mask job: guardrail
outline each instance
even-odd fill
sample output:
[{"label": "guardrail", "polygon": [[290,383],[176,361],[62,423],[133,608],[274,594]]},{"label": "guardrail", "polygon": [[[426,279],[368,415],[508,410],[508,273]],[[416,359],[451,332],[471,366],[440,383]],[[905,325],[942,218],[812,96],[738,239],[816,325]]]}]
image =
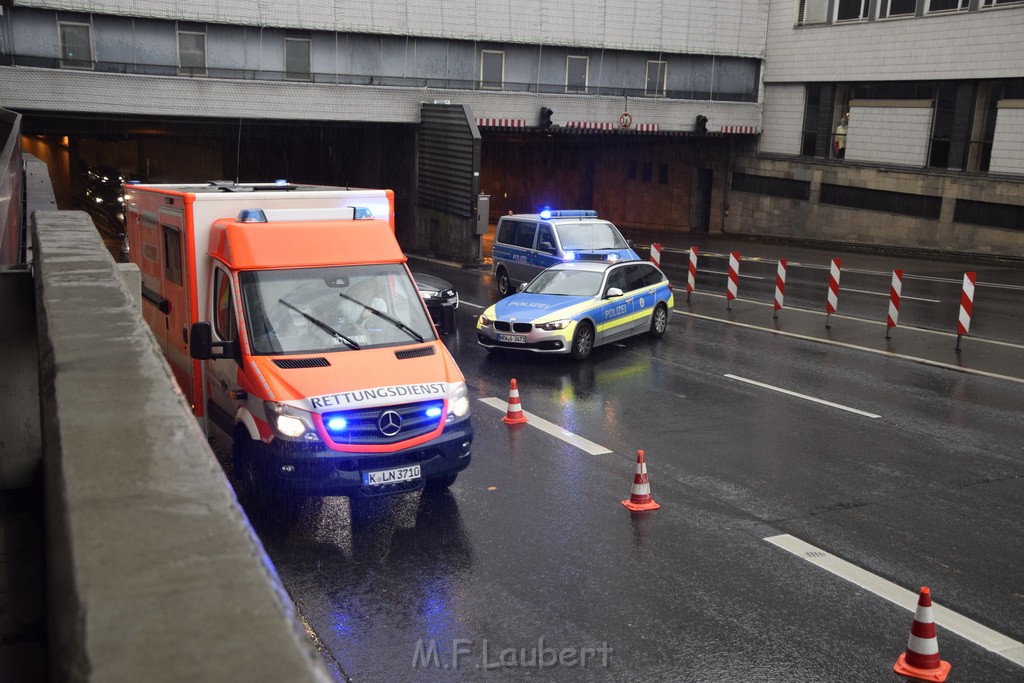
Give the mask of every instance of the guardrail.
[{"label": "guardrail", "polygon": [[40,391],[47,540],[50,681],[314,681],[325,683],[332,680],[297,620],[293,606],[179,389],[157,345],[87,214],[75,211],[36,211],[32,221],[35,297],[39,339]]}]

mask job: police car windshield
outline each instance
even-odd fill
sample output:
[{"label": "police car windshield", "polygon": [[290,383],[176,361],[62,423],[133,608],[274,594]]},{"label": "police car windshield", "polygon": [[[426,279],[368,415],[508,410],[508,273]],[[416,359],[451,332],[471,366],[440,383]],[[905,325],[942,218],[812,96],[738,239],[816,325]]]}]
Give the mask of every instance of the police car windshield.
[{"label": "police car windshield", "polygon": [[575,296],[596,296],[600,290],[604,272],[580,271],[565,269],[548,269],[539,274],[526,288],[525,292],[536,294]]},{"label": "police car windshield", "polygon": [[628,244],[612,224],[605,222],[592,221],[593,222],[575,222],[559,223],[558,228],[558,233],[561,244],[563,250],[590,250],[613,249],[628,249]]}]

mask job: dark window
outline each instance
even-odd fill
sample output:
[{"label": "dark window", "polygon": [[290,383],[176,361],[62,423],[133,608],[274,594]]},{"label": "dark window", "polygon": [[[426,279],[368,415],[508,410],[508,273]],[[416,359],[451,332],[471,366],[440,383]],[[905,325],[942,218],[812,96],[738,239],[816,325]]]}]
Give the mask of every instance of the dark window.
[{"label": "dark window", "polygon": [[1018,230],[1024,231],[1024,205],[1013,205],[958,199],[955,205],[953,221],[991,227]]},{"label": "dark window", "polygon": [[806,88],[806,93],[801,152],[801,156],[815,156],[816,149],[819,109],[821,102],[821,86],[817,84],[809,84]]},{"label": "dark window", "polygon": [[555,242],[554,233],[552,227],[548,225],[541,225],[538,232],[537,249],[545,251],[553,251],[555,248]]},{"label": "dark window", "polygon": [[168,225],[163,225],[164,239],[164,251],[166,260],[165,265],[165,278],[169,281],[180,286],[183,284],[182,261],[182,254],[179,229]]},{"label": "dark window", "polygon": [[662,272],[650,264],[644,264],[640,266],[644,276],[644,285],[647,286],[656,285],[664,282],[665,278]]},{"label": "dark window", "polygon": [[179,75],[206,75],[206,38],[205,33],[178,31],[178,47]]},{"label": "dark window", "polygon": [[664,185],[668,184],[668,174],[669,168],[668,164],[660,163],[659,168],[658,183]]},{"label": "dark window", "polygon": [[647,71],[645,95],[650,96],[663,96],[666,94],[667,62],[663,61],[648,60],[647,65]]},{"label": "dark window", "polygon": [[867,17],[866,13],[868,4],[867,0],[838,0],[837,19],[838,21],[863,19]]},{"label": "dark window", "polygon": [[498,242],[510,244],[514,242],[515,226],[516,228],[517,221],[511,221],[507,220],[502,222],[497,239]]},{"label": "dark window", "polygon": [[934,108],[934,116],[928,166],[935,168],[948,168],[951,142],[954,132],[955,112],[957,97],[957,84],[952,82],[945,82],[938,85]]},{"label": "dark window", "polygon": [[605,290],[605,294],[611,288],[617,288],[621,290],[625,293],[627,291],[625,272],[625,267],[619,267],[609,272],[607,284]]},{"label": "dark window", "polygon": [[968,0],[928,0],[927,7],[928,12],[934,12],[967,9],[969,4]]},{"label": "dark window", "polygon": [[573,93],[585,93],[587,89],[588,68],[589,64],[589,57],[583,56],[573,56],[571,55],[567,57],[566,72],[566,92]]},{"label": "dark window", "polygon": [[92,66],[91,39],[91,30],[89,24],[59,23],[59,29],[61,49],[62,67],[85,68]]},{"label": "dark window", "polygon": [[528,222],[520,222],[517,227],[515,238],[515,245],[520,247],[533,248],[534,238],[536,231],[536,225]]},{"label": "dark window", "polygon": [[880,211],[924,218],[939,219],[942,199],[938,197],[869,189],[822,183],[821,188],[821,203],[849,207],[858,209]]},{"label": "dark window", "polygon": [[810,183],[806,181],[755,175],[736,172],[732,173],[732,182],[731,186],[734,191],[793,199],[808,200],[810,195]]},{"label": "dark window", "polygon": [[311,39],[285,38],[285,47],[286,78],[297,80],[309,80],[311,72]]},{"label": "dark window", "polygon": [[501,51],[496,51],[482,50],[481,55],[480,88],[500,90],[503,86],[504,74],[504,59],[505,53]]},{"label": "dark window", "polygon": [[882,16],[890,16],[911,15],[915,13],[917,0],[888,0],[888,2],[883,4],[883,8],[888,7],[883,12]]},{"label": "dark window", "polygon": [[232,340],[237,338],[237,327],[233,307],[233,296],[230,277],[224,270],[218,268],[215,273],[215,282],[214,286],[216,295],[215,303],[216,309],[215,330],[220,340]]},{"label": "dark window", "polygon": [[630,265],[624,269],[625,273],[626,289],[623,291],[633,291],[638,290],[646,286],[645,281],[644,272],[640,265]]}]

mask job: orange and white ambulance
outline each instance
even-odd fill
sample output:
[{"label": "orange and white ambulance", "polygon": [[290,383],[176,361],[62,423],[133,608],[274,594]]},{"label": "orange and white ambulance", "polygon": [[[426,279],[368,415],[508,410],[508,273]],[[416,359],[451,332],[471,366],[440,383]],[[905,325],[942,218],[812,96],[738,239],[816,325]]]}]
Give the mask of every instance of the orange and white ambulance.
[{"label": "orange and white ambulance", "polygon": [[156,336],[182,390],[210,436],[232,454],[236,475],[249,501],[268,502],[281,492],[364,497],[418,490],[445,490],[469,463],[473,434],[465,379],[440,339],[409,271],[394,232],[394,196],[391,190],[350,189],[277,183],[247,184],[220,181],[193,185],[126,185],[127,256],[142,269],[143,315]]}]

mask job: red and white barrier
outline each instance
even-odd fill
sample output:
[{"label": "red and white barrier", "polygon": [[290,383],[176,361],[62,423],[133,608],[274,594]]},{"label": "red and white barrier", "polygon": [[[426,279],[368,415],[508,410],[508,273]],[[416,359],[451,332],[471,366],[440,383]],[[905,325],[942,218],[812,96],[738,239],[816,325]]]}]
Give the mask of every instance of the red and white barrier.
[{"label": "red and white barrier", "polygon": [[830,327],[830,315],[836,312],[838,305],[838,300],[841,269],[841,259],[837,258],[831,261],[826,307],[827,318],[826,321],[826,328]]},{"label": "red and white barrier", "polygon": [[774,310],[774,318],[778,318],[778,312],[783,306],[787,263],[786,259],[779,259],[775,287]]},{"label": "red and white barrier", "polygon": [[890,330],[897,325],[899,311],[902,286],[903,270],[893,270],[889,305],[887,320],[887,328],[886,339],[890,338]]},{"label": "red and white barrier", "polygon": [[655,265],[660,268],[661,264],[661,247],[660,243],[652,243],[650,249],[650,261]]},{"label": "red and white barrier", "polygon": [[690,301],[690,295],[695,289],[695,282],[697,270],[697,264],[698,248],[692,245],[690,249],[687,282],[687,301]]},{"label": "red and white barrier", "polygon": [[976,280],[976,272],[966,272],[964,275],[961,302],[957,327],[957,345],[956,350],[960,351],[960,340],[963,335],[967,335],[969,332],[973,310],[973,304]]},{"label": "red and white barrier", "polygon": [[727,298],[727,308],[731,307],[731,301],[737,298],[739,269],[740,260],[741,256],[739,252],[732,252],[730,255],[727,288],[726,294]]}]

